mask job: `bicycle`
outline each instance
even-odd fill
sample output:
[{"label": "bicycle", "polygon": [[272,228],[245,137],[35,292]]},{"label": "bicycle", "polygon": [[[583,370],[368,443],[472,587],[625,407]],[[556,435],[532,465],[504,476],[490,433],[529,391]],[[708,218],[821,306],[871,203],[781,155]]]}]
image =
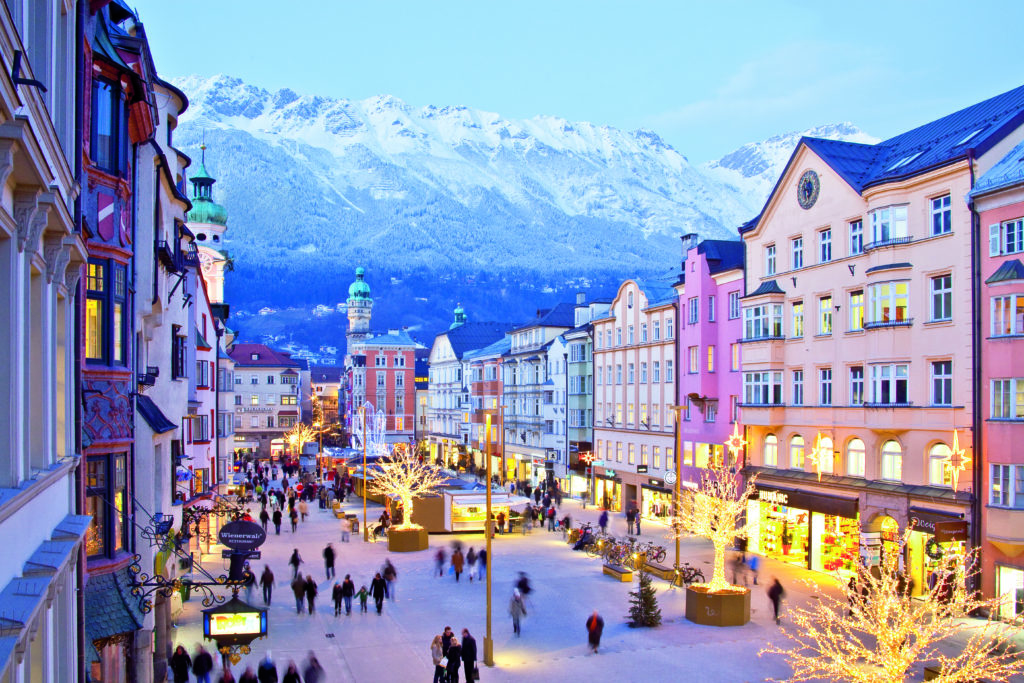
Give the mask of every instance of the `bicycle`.
[{"label": "bicycle", "polygon": [[687,562],[683,562],[683,564],[678,570],[681,583],[688,586],[693,583],[706,583],[705,577],[701,569],[692,566]]}]

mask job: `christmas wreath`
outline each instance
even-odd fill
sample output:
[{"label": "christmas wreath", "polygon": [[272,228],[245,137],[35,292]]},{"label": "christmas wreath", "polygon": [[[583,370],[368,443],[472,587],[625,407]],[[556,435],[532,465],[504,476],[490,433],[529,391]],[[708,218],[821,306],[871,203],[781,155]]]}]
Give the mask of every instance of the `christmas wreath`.
[{"label": "christmas wreath", "polygon": [[925,552],[930,559],[937,560],[941,559],[943,555],[943,551],[938,541],[933,536],[925,543]]}]

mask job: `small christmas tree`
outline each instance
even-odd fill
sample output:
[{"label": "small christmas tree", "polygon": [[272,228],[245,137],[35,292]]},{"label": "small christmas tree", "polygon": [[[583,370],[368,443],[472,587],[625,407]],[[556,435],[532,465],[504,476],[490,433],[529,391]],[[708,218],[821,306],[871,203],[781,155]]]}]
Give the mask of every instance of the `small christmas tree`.
[{"label": "small christmas tree", "polygon": [[650,574],[642,568],[639,572],[639,588],[635,591],[630,591],[629,626],[634,627],[654,627],[661,625],[661,611],[657,604],[656,592],[653,587]]}]

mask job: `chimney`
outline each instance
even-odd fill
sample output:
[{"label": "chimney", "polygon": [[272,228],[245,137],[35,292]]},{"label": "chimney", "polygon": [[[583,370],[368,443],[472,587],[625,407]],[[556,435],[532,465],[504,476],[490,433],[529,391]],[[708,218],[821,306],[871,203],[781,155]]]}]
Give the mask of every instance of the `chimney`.
[{"label": "chimney", "polygon": [[683,256],[685,261],[688,250],[698,247],[699,237],[697,233],[689,233],[681,236]]},{"label": "chimney", "polygon": [[586,292],[582,291],[578,291],[576,295],[576,305],[579,306],[585,305],[586,301]]}]

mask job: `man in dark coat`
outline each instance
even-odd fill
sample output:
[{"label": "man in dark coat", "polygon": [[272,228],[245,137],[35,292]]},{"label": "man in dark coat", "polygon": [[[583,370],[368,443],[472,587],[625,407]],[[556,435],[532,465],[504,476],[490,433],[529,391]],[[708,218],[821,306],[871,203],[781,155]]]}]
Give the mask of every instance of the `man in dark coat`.
[{"label": "man in dark coat", "polygon": [[275,534],[280,536],[280,531],[282,520],[282,514],[280,508],[274,510],[272,518],[275,528]]},{"label": "man in dark coat", "polygon": [[468,630],[464,628],[462,631],[462,644],[461,657],[464,665],[465,679],[467,683],[471,683],[475,680],[473,674],[476,664],[477,655],[476,642]]},{"label": "man in dark coat", "polygon": [[257,670],[257,677],[260,683],[278,683],[279,680],[276,665],[271,658],[271,654],[268,650],[265,657],[260,663]]},{"label": "man in dark coat", "polygon": [[173,677],[174,683],[188,683],[189,678],[189,674],[192,668],[192,661],[190,657],[183,646],[179,645],[170,659],[169,664]]},{"label": "man in dark coat", "polygon": [[597,653],[603,631],[604,622],[596,610],[595,610],[586,622],[586,627],[588,634],[588,640],[589,646],[592,652]]},{"label": "man in dark coat", "polygon": [[199,648],[193,661],[192,672],[195,676],[198,683],[210,683],[210,674],[213,668],[213,661],[211,655],[202,647]]},{"label": "man in dark coat", "polygon": [[268,565],[266,565],[260,579],[260,583],[262,587],[264,602],[266,606],[271,604],[272,593],[274,581],[274,576]]},{"label": "man in dark coat", "polygon": [[296,602],[297,613],[301,614],[306,591],[305,581],[301,575],[292,580],[291,586]]},{"label": "man in dark coat", "polygon": [[379,572],[377,572],[370,586],[370,593],[374,599],[376,608],[378,615],[382,613],[383,602],[386,595],[386,585],[384,580]]},{"label": "man in dark coat", "polygon": [[328,543],[323,552],[325,564],[326,577],[328,581],[335,576],[335,551],[333,548],[332,544]]},{"label": "man in dark coat", "polygon": [[305,594],[308,605],[308,612],[311,616],[315,610],[315,601],[318,591],[316,583],[312,576],[308,574],[305,584]]}]

